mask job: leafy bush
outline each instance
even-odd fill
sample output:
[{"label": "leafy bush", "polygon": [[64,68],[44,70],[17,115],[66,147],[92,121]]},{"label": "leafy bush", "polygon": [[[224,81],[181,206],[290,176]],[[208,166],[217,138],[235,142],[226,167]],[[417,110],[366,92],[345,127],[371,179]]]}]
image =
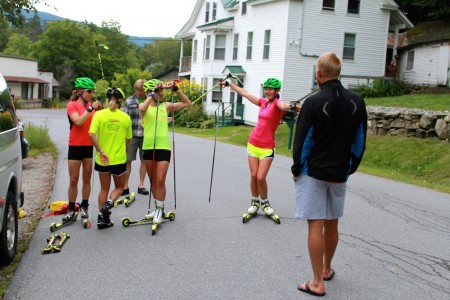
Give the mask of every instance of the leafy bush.
[{"label": "leafy bush", "polygon": [[[190,99],[192,103],[193,103],[191,107],[175,113],[175,125],[190,128],[200,128],[203,121],[210,119],[203,110],[201,101],[202,93],[202,89],[201,85],[195,83],[195,82],[191,84],[188,80],[182,80],[179,85],[180,90]],[[172,93],[170,90],[166,90],[164,94],[164,101],[172,101]],[[178,101],[178,99],[174,99],[174,101]]]},{"label": "leafy bush", "polygon": [[354,88],[354,91],[361,95],[362,97],[367,98],[385,97],[400,96],[405,94],[406,86],[402,82],[391,80],[382,80],[376,79],[371,86],[365,85],[359,85]]}]

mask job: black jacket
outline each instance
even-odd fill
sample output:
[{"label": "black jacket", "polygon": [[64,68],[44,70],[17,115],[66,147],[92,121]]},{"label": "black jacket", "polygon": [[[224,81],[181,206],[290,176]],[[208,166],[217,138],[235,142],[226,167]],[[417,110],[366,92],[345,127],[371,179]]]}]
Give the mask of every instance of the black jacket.
[{"label": "black jacket", "polygon": [[361,161],[365,148],[367,129],[367,113],[365,103],[362,97],[355,93],[344,88],[339,80],[331,80],[322,84],[320,92],[307,98],[303,105],[297,120],[293,152],[293,164],[291,168],[292,174],[297,177],[301,174],[305,174],[319,180],[334,182],[346,182],[349,175],[356,171]]}]

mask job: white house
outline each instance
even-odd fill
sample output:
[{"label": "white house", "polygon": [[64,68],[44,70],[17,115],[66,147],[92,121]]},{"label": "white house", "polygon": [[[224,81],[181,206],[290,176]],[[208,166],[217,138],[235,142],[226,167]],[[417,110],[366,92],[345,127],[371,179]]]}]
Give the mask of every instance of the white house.
[{"label": "white house", "polygon": [[57,81],[53,79],[53,72],[38,71],[38,61],[34,59],[22,57],[6,55],[0,55],[0,73],[2,73],[11,91],[10,92],[16,100],[19,99],[23,101],[22,103],[25,107],[30,106],[41,106],[43,100],[53,99],[55,90],[53,89],[59,85]]},{"label": "white house", "polygon": [[244,121],[248,124],[255,124],[257,120],[258,108],[245,99],[240,98],[227,88],[221,93],[217,83],[229,73],[235,75],[246,90],[256,95],[263,95],[262,84],[268,77],[276,77],[282,81],[281,98],[286,101],[296,100],[307,94],[316,88],[314,73],[316,59],[322,52],[333,51],[343,57],[342,80],[344,86],[384,76],[386,58],[395,54],[397,48],[396,39],[393,46],[388,46],[388,36],[390,31],[397,37],[401,29],[413,27],[412,23],[400,12],[396,3],[391,0],[373,0],[369,1],[351,0],[326,0],[322,1],[302,0],[198,0],[188,21],[176,36],[181,42],[192,42],[192,53],[181,53],[180,64],[180,76],[202,84],[205,92],[213,88],[212,93],[208,93],[204,100],[204,107],[210,114],[216,110],[220,98],[225,104],[235,103],[244,105]]},{"label": "white house", "polygon": [[418,24],[415,28],[408,32],[408,45],[401,50],[400,54],[400,58],[397,64],[399,75],[399,79],[403,81],[411,84],[431,86],[446,86],[450,87],[450,20],[444,20],[442,21]]}]

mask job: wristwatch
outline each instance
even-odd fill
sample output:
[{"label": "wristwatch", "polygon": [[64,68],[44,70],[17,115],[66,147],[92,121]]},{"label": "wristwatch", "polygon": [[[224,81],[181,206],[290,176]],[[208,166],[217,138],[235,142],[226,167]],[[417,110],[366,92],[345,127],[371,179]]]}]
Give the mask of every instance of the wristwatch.
[{"label": "wristwatch", "polygon": [[87,110],[90,114],[92,112],[94,108],[93,108],[91,104],[87,109]]}]

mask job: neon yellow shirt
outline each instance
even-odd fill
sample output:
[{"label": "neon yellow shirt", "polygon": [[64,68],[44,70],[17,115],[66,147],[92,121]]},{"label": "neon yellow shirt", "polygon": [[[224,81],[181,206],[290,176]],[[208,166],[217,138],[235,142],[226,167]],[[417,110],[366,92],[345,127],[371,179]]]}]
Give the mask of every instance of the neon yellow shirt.
[{"label": "neon yellow shirt", "polygon": [[[142,120],[144,131],[143,150],[151,150],[156,149],[171,150],[171,146],[168,131],[168,115],[166,107],[163,103],[158,106],[158,115],[156,120],[156,116],[157,112],[156,107],[149,106]],[[155,119],[156,121],[156,134],[155,133]],[[154,145],[155,137],[156,136],[156,142]]]},{"label": "neon yellow shirt", "polygon": [[[126,139],[132,139],[132,125],[130,116],[119,109],[113,111],[108,108],[95,113],[88,133],[96,134],[97,139],[101,149],[109,158],[109,165],[116,165],[125,163],[127,161],[126,152]],[[97,152],[96,159],[96,163],[103,166],[99,155]]]}]

